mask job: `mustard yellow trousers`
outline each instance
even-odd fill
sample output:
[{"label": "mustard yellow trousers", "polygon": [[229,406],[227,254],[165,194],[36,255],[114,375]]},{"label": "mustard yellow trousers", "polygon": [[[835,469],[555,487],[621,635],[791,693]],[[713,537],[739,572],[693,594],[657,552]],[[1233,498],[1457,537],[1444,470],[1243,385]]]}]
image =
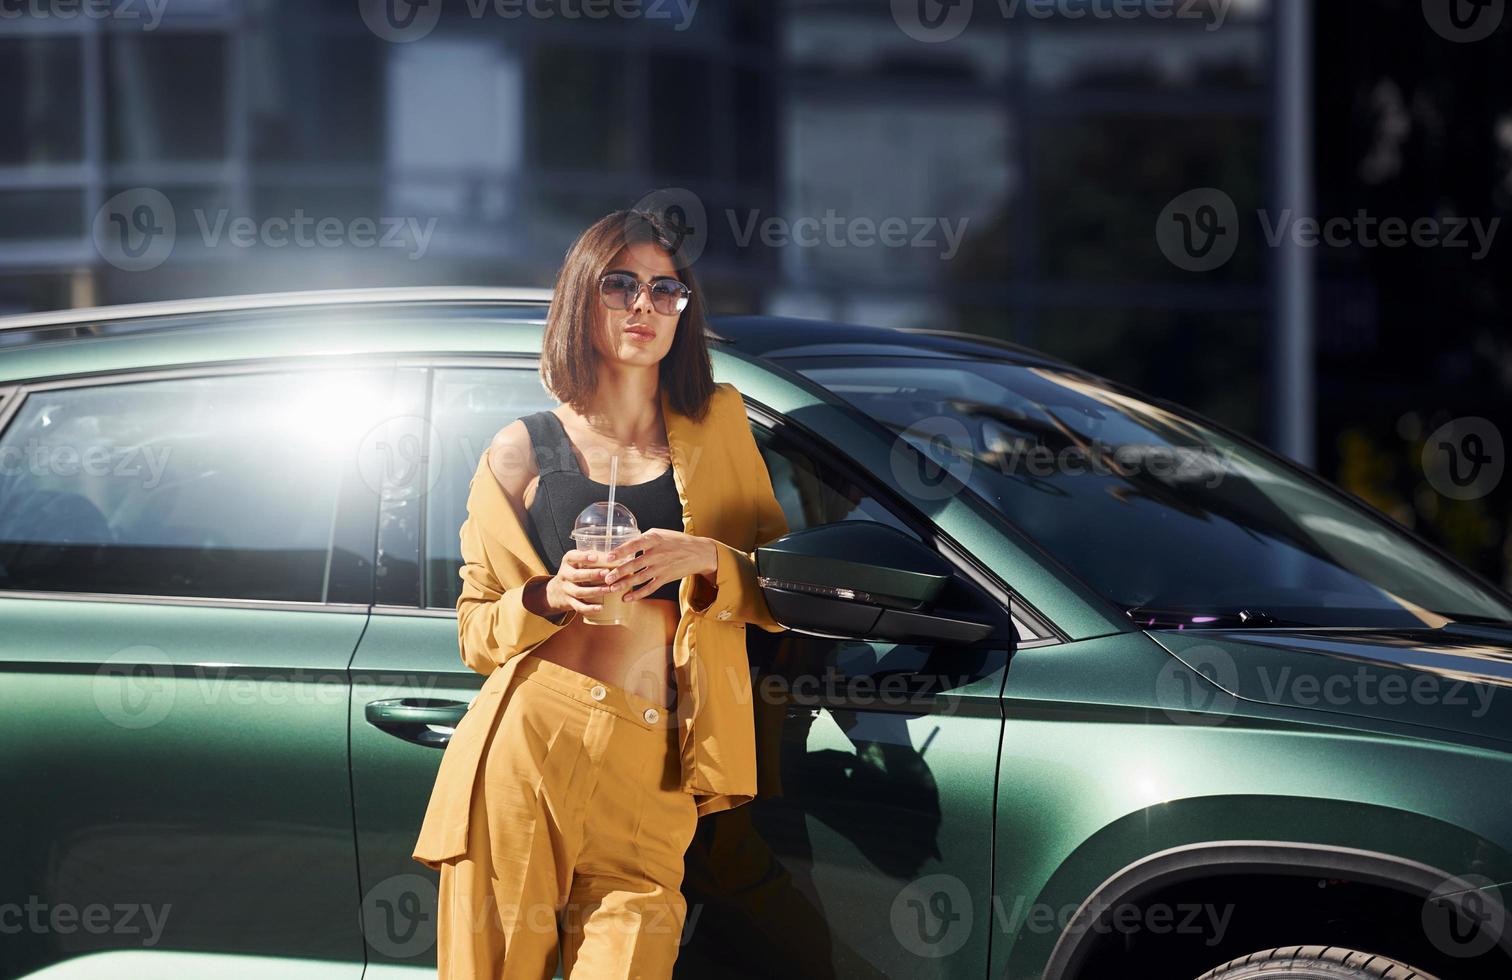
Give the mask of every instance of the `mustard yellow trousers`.
[{"label": "mustard yellow trousers", "polygon": [[693,795],[681,791],[675,710],[529,653],[511,678],[473,790],[467,852],[441,866],[437,929],[437,961],[440,980],[550,980],[560,953],[563,976],[572,980],[667,980],[679,951],[686,910],[681,890],[685,853],[698,825]]}]

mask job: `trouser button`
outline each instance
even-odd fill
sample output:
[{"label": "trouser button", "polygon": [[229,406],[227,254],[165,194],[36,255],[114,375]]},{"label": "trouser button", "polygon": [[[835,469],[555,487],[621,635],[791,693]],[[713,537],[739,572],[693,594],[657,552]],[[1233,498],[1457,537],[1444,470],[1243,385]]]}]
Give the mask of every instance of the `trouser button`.
[{"label": "trouser button", "polygon": [[591,688],[590,695],[596,700],[603,700],[606,696],[607,692],[605,687],[602,685],[596,685]]},{"label": "trouser button", "polygon": [[657,709],[653,707],[645,709],[644,716],[645,720],[649,723],[656,723],[659,717],[659,713]]}]

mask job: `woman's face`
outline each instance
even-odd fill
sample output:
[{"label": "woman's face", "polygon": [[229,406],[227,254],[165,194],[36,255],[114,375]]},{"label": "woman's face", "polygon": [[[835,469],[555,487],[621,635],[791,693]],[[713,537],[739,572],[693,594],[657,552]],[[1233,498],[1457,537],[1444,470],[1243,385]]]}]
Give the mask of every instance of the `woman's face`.
[{"label": "woman's face", "polygon": [[[659,314],[652,305],[649,288],[642,287],[625,310],[612,310],[598,300],[599,322],[595,335],[600,355],[609,361],[633,365],[656,365],[671,349],[680,314]],[[647,243],[636,243],[623,248],[601,274],[623,272],[648,283],[659,277],[676,277],[676,271],[668,255],[657,246]]]}]

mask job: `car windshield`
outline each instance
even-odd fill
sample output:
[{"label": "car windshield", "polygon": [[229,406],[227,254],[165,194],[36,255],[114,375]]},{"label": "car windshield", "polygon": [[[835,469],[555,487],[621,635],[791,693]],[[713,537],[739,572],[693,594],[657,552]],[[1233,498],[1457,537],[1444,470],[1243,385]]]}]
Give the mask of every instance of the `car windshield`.
[{"label": "car windshield", "polygon": [[1512,604],[1424,546],[1388,519],[1364,509],[1320,480],[1281,463],[1178,409],[1131,395],[1070,368],[979,360],[828,357],[783,362],[879,420],[946,467],[1044,549],[1143,625],[1440,627],[1448,620],[1512,621]]}]

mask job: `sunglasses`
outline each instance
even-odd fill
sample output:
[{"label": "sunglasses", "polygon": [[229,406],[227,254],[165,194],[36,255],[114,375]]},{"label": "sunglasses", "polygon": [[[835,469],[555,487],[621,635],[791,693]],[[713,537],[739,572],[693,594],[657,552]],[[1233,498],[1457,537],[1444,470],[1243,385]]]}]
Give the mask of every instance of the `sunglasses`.
[{"label": "sunglasses", "polygon": [[606,307],[613,310],[626,310],[638,295],[642,286],[649,286],[652,307],[660,314],[669,315],[680,313],[687,305],[691,292],[691,288],[672,277],[657,278],[648,283],[641,281],[629,274],[615,272],[601,276],[599,282],[600,296]]}]

